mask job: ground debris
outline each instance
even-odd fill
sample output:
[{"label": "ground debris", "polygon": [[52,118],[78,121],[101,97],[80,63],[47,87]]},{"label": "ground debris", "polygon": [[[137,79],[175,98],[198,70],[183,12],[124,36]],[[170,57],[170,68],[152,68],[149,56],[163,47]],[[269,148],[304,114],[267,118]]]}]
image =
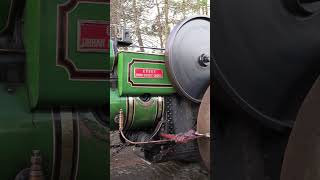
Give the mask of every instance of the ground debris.
[{"label": "ground debris", "polygon": [[151,179],[156,180],[181,180],[179,179],[188,180],[199,180],[197,179],[205,180],[209,180],[209,176],[203,165],[199,163],[184,163],[175,161],[171,161],[160,163],[151,163],[145,160],[137,155],[141,152],[140,148],[135,146],[125,146],[121,151],[117,152],[123,146],[117,146],[120,142],[119,133],[114,131],[110,133],[111,147],[112,147],[110,152],[111,156],[111,164],[110,162],[111,170],[111,180],[123,180],[127,179],[136,180],[147,180]]}]

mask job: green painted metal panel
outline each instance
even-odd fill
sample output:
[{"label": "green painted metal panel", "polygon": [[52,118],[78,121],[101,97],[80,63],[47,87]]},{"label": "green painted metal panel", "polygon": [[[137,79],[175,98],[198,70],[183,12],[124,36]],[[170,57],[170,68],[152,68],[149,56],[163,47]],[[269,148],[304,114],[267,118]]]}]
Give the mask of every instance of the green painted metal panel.
[{"label": "green painted metal panel", "polygon": [[[108,0],[53,0],[47,1],[35,0],[26,2],[24,39],[27,55],[27,81],[30,99],[32,108],[39,106],[56,105],[81,105],[85,106],[96,105],[102,105],[109,96],[108,89],[109,63],[109,40],[104,44],[107,44],[104,50],[100,48],[105,47],[95,43],[104,40],[94,41],[89,37],[96,35],[92,31],[92,27],[97,27],[108,29],[110,5]],[[87,47],[93,46],[93,50]]]},{"label": "green painted metal panel", "polygon": [[[118,54],[118,80],[119,92],[120,96],[125,95],[139,95],[147,93],[154,95],[168,95],[176,92],[175,91],[169,78],[167,72],[165,65],[165,58],[163,54],[150,54],[131,52],[127,52],[123,51]],[[142,71],[146,71],[146,73],[141,73]]]},{"label": "green painted metal panel", "polygon": [[79,112],[78,114],[80,122],[80,128],[79,157],[78,180],[99,179],[105,179],[109,178],[109,156],[110,158],[109,151],[109,134],[107,131],[107,127],[103,125],[98,121],[96,119],[92,113],[88,112]]},{"label": "green painted metal panel", "polygon": [[131,129],[149,129],[155,126],[160,119],[161,118],[157,117],[157,113],[159,109],[157,102],[157,97],[153,97],[147,102],[142,101],[140,98],[135,98],[134,101],[134,115],[132,121],[132,125],[128,128]]},{"label": "green painted metal panel", "polygon": [[27,1],[26,5],[25,22],[25,33],[24,38],[26,54],[26,62],[27,60],[26,67],[27,72],[26,81],[27,81],[31,107],[35,107],[38,103],[39,95],[39,88],[40,80],[39,76],[40,60],[40,12],[40,2],[33,3],[32,1]]},{"label": "green painted metal panel", "polygon": [[40,111],[32,113],[29,111],[27,94],[25,88],[21,87],[16,90],[14,95],[4,91],[6,89],[4,85],[0,84],[0,127],[0,142],[1,146],[0,155],[0,161],[3,165],[1,168],[0,175],[1,179],[14,179],[18,172],[26,168],[30,167],[30,157],[33,149],[39,149],[44,159],[43,167],[46,174],[50,174],[51,173],[53,158],[53,131],[51,114],[46,112]]},{"label": "green painted metal panel", "polygon": [[29,106],[27,89],[23,86],[19,87],[12,93],[5,91],[5,85],[0,84],[0,143],[2,147],[0,151],[0,161],[3,165],[0,172],[1,179],[13,179],[22,170],[30,167],[30,158],[32,150],[40,150],[42,155],[44,173],[47,179],[63,180],[64,179],[70,179],[75,176],[77,180],[98,179],[107,179],[109,176],[109,155],[107,149],[108,145],[108,134],[106,126],[101,122],[88,110],[84,110],[71,107],[57,108],[48,108],[31,112]]},{"label": "green painted metal panel", "polygon": [[120,109],[122,109],[125,116],[127,113],[127,97],[119,97],[117,90],[118,89],[111,89],[110,92],[110,129],[113,130],[117,130],[119,128],[117,123],[115,123],[114,118],[115,120],[115,116],[119,114]]},{"label": "green painted metal panel", "polygon": [[119,113],[120,109],[122,109],[124,114],[124,128],[134,130],[141,129],[150,128],[154,127],[161,118],[163,113],[164,107],[163,97],[152,97],[149,99],[144,101],[139,97],[119,97],[117,90],[114,89],[110,91],[110,127],[113,131],[118,129],[118,123],[115,122],[115,118]]},{"label": "green painted metal panel", "polygon": [[1,0],[0,3],[0,33],[5,30],[9,22],[9,16],[11,9],[12,4],[12,0]]}]

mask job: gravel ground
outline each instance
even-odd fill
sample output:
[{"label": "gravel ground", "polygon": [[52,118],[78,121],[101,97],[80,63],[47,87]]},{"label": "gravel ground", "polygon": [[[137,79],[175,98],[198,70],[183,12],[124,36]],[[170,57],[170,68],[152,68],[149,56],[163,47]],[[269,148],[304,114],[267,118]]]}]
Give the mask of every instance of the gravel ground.
[{"label": "gravel ground", "polygon": [[[119,147],[111,148],[111,163],[110,161],[111,169],[111,180],[128,180],[126,179],[135,180],[181,180],[179,179],[188,180],[209,180],[209,176],[207,172],[203,166],[199,163],[184,163],[175,161],[171,161],[162,163],[157,163],[153,164],[139,157],[140,150],[138,147],[131,146],[123,148],[118,154]],[[111,132],[110,134],[111,146],[114,145],[120,144],[119,134],[116,132]]]}]

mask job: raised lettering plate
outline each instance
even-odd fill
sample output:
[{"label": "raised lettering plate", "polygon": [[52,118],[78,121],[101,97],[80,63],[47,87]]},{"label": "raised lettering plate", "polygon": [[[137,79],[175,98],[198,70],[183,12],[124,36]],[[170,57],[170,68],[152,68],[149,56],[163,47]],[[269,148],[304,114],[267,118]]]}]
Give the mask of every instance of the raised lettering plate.
[{"label": "raised lettering plate", "polygon": [[109,42],[108,40],[110,35],[109,34],[110,30],[109,29],[109,22],[103,21],[80,20],[78,23],[78,35],[77,50],[80,52],[105,52],[109,51]]},{"label": "raised lettering plate", "polygon": [[161,69],[145,68],[135,68],[134,71],[134,78],[141,78],[158,79],[162,79],[163,77],[163,70]]}]

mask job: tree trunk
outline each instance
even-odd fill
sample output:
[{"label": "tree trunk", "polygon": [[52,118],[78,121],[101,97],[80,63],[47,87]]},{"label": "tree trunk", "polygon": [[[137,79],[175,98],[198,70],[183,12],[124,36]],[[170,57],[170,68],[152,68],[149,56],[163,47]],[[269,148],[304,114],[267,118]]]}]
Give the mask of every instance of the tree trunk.
[{"label": "tree trunk", "polygon": [[110,18],[111,29],[110,33],[111,31],[111,38],[115,38],[116,36],[116,26],[121,24],[121,18],[122,14],[118,12],[121,8],[121,6],[120,1],[122,0],[111,0],[111,12],[109,12],[113,15]]},{"label": "tree trunk", "polygon": [[[133,10],[135,27],[135,32],[138,39],[138,43],[140,47],[143,47],[142,34],[141,36],[140,24],[139,17],[138,19],[140,12],[138,10],[136,0],[131,1],[133,2],[132,4],[133,8],[132,6]],[[143,48],[140,49],[143,51]]]},{"label": "tree trunk", "polygon": [[208,6],[208,2],[206,2],[205,7],[205,14],[208,15],[208,11],[209,7]]},{"label": "tree trunk", "polygon": [[186,1],[184,0],[182,2],[182,9],[183,19],[187,18],[186,17]]},{"label": "tree trunk", "polygon": [[161,22],[161,14],[158,0],[156,0],[157,11],[158,13],[157,19],[158,33],[159,38],[160,42],[161,49],[162,48],[164,47],[163,36],[163,30]]},{"label": "tree trunk", "polygon": [[165,13],[165,38],[167,41],[167,36],[168,38],[170,32],[169,21],[169,0],[165,0],[164,15]]}]

